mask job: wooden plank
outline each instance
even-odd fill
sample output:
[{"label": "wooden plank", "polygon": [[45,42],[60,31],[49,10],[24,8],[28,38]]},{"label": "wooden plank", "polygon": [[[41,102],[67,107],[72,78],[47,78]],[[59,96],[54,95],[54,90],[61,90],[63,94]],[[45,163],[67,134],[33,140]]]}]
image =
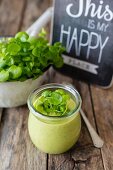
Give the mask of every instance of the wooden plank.
[{"label": "wooden plank", "polygon": [[26,9],[25,12],[23,20],[23,24],[22,25],[21,30],[27,30],[28,27],[32,25],[45,10],[49,7],[51,3],[50,4],[50,0],[41,0],[43,1],[39,0],[34,0],[30,1],[32,0],[27,0],[27,2],[28,4]]},{"label": "wooden plank", "polygon": [[67,153],[61,155],[57,155],[49,156],[49,168],[47,169],[52,170],[54,169],[55,170],[103,170],[102,159],[101,161],[100,152],[98,151],[99,150],[89,146],[86,149],[86,145],[85,147],[77,148],[71,152],[70,151]]},{"label": "wooden plank", "polygon": [[40,152],[34,147],[29,138],[27,127],[28,113],[28,108],[25,106],[21,107],[15,108],[5,110],[3,117],[3,120],[1,126],[2,131],[1,132],[1,139],[2,139],[0,143],[0,160],[2,164],[0,169],[3,170],[7,170],[5,169],[12,170],[31,170],[31,169],[35,170],[39,169],[40,170],[45,170],[46,164],[46,154],[44,154]]},{"label": "wooden plank", "polygon": [[1,107],[0,110],[0,121],[1,123],[2,112],[3,114],[3,109]]},{"label": "wooden plank", "polygon": [[[82,128],[81,135],[77,143],[74,148],[70,151],[66,153],[59,156],[60,155],[49,155],[48,158],[48,169],[51,170],[53,169],[58,170],[69,170],[73,169],[88,170],[92,169],[99,170],[103,170],[103,166],[101,156],[100,150],[93,147],[92,142],[87,129],[83,121],[82,124]],[[59,73],[53,72],[52,74],[52,72],[50,73],[53,78],[53,80],[51,77],[51,82],[55,82],[60,83],[64,82],[68,83],[72,83],[77,89],[80,93],[83,100],[83,109],[85,112],[88,118],[94,127],[95,127],[95,123],[93,115],[91,100],[89,90],[89,88],[87,84],[77,81],[74,80],[74,81],[70,78]]]},{"label": "wooden plank", "polygon": [[21,18],[23,14],[23,11],[25,7],[25,0],[3,0],[0,5],[0,35],[13,35],[17,32],[18,32],[19,27],[21,22]]},{"label": "wooden plank", "polygon": [[109,89],[105,90],[95,86],[91,86],[91,90],[93,102],[95,114],[96,121],[98,129],[100,136],[104,139],[105,143],[103,148],[101,149],[103,161],[105,169],[106,170],[112,170],[113,168],[113,86]]}]

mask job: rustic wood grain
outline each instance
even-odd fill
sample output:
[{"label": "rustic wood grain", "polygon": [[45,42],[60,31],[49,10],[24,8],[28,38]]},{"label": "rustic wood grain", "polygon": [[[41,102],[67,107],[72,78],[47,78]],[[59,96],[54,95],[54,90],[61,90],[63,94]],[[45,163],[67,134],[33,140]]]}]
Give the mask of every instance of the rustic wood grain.
[{"label": "rustic wood grain", "polygon": [[94,107],[95,115],[96,120],[99,133],[104,140],[105,142],[104,147],[101,149],[103,161],[105,169],[106,170],[112,170],[113,168],[113,86],[109,89],[105,90],[98,87],[92,86],[91,85],[91,89],[93,102]]},{"label": "rustic wood grain", "polygon": [[85,147],[77,148],[70,153],[70,150],[68,153],[59,155],[53,155],[49,157],[49,168],[47,169],[52,170],[103,170],[102,159],[101,161],[100,152],[98,151],[99,150],[92,147],[88,146],[86,150],[86,145]]},{"label": "rustic wood grain", "polygon": [[[66,153],[59,156],[60,155],[49,155],[48,158],[48,169],[51,170],[73,170],[88,170],[92,169],[97,170],[103,170],[103,167],[101,154],[100,150],[93,147],[92,142],[87,129],[83,121],[82,122],[82,128],[81,135],[77,143],[74,148],[70,151]],[[95,127],[95,123],[93,115],[91,100],[91,98],[89,90],[89,86],[85,83],[84,83],[77,81],[74,80],[69,77],[62,75],[59,73],[54,72],[56,71],[51,71],[50,74],[52,78],[50,78],[50,82],[54,82],[63,83],[61,82],[71,83],[75,86],[80,93],[83,100],[83,104],[82,106],[88,118],[94,127]]]},{"label": "rustic wood grain", "polygon": [[2,0],[0,6],[0,35],[14,35],[17,31],[18,33],[18,30],[20,26],[21,20],[22,15],[23,17],[23,13],[25,6],[25,0]]},{"label": "rustic wood grain", "polygon": [[27,127],[28,114],[28,110],[26,106],[21,107],[15,108],[5,110],[2,120],[1,127],[0,135],[2,140],[0,142],[0,160],[2,164],[1,170],[38,170],[46,170],[46,155],[38,151],[32,144],[30,139],[29,138]]},{"label": "rustic wood grain", "polygon": [[3,112],[3,108],[0,108],[0,123],[1,121],[2,114]]},{"label": "rustic wood grain", "polygon": [[22,30],[27,30],[29,26],[31,26],[41,15],[50,5],[50,0],[34,0],[30,1],[32,0],[27,0],[27,7],[24,14],[23,23],[21,29]]}]

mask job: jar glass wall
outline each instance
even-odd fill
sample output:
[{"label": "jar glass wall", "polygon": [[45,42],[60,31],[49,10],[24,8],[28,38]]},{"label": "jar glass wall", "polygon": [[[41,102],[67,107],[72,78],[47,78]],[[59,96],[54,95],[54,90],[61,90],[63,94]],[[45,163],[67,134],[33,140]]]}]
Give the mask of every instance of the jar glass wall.
[{"label": "jar glass wall", "polygon": [[[34,145],[40,150],[46,153],[53,154],[59,154],[67,151],[68,150],[75,144],[79,137],[81,128],[81,119],[79,111],[81,107],[81,98],[78,92],[72,86],[61,84],[48,84],[43,86],[42,86],[33,92],[31,94],[28,99],[28,105],[30,112],[28,122],[28,128],[30,137]],[[76,104],[76,106],[71,112],[71,113],[64,116],[48,116],[44,115],[41,113],[37,112],[33,105],[33,102],[41,95],[43,91],[48,90],[55,90],[57,89],[62,89],[67,93],[69,93],[71,97]]]}]

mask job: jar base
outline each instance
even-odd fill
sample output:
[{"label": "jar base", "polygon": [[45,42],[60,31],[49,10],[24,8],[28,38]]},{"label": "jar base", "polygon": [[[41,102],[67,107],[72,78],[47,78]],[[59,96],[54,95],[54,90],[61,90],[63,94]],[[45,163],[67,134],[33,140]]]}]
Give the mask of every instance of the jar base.
[{"label": "jar base", "polygon": [[69,147],[69,148],[62,151],[56,151],[58,152],[51,151],[47,151],[46,149],[46,151],[41,148],[38,147],[32,140],[31,138],[32,143],[35,147],[35,148],[44,153],[48,154],[57,155],[65,153],[70,150],[74,148],[75,145],[79,138],[80,134],[80,132],[78,136],[76,136],[76,140],[73,145]]}]

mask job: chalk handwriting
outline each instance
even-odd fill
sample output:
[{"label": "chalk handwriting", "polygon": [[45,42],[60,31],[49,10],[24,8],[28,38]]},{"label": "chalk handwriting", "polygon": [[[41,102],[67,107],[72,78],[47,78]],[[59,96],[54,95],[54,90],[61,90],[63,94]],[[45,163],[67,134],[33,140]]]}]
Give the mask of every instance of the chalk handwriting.
[{"label": "chalk handwriting", "polygon": [[[113,18],[113,13],[110,8],[109,5],[104,5],[103,0],[101,0],[99,1],[99,5],[97,7],[95,3],[92,3],[92,0],[86,0],[86,1],[85,6],[86,7],[84,7],[84,4],[85,1],[83,0],[79,0],[79,8],[78,13],[74,14],[72,11],[72,6],[74,10],[74,4],[72,3],[68,4],[66,8],[66,11],[69,16],[73,18],[79,18],[84,13],[85,18],[86,17],[89,15],[91,16],[91,18],[97,17],[100,21],[100,19],[104,19],[106,21],[111,21]],[[84,10],[84,9],[85,8],[85,13]]]}]

